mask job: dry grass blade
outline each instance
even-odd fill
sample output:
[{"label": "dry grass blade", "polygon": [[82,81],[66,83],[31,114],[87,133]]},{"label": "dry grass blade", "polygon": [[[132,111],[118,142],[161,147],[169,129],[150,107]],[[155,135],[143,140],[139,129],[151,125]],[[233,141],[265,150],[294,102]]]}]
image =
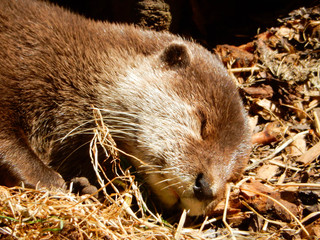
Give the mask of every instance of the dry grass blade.
[{"label": "dry grass blade", "polygon": [[185,223],[186,218],[187,214],[187,212],[188,211],[184,210],[180,218],[180,220],[177,228],[174,237],[175,240],[179,240],[181,237],[182,233],[182,229]]},{"label": "dry grass blade", "polygon": [[228,209],[230,193],[231,189],[231,185],[229,184],[227,187],[226,195],[225,206],[223,214],[223,216],[222,220],[227,229],[228,229],[232,239],[234,240],[236,239],[233,233],[233,231],[229,224],[228,223],[226,219],[227,215],[227,209]]}]

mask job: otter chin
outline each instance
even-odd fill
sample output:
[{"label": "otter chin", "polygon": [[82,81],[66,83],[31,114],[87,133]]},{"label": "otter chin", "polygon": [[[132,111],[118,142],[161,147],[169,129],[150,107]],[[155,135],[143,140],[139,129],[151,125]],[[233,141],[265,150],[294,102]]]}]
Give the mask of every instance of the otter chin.
[{"label": "otter chin", "polygon": [[[130,25],[93,21],[46,2],[31,0],[2,0],[0,9],[0,184],[11,186],[23,184],[28,187],[64,188],[67,182],[78,177],[85,177],[90,185],[97,185],[97,179],[90,160],[89,147],[95,125],[91,107],[98,108],[118,148],[134,157],[129,160],[141,175],[148,186],[166,209],[177,207],[188,210],[190,215],[204,215],[223,198],[227,183],[238,181],[247,163],[250,150],[250,131],[246,114],[237,87],[216,55],[194,42],[169,33],[146,30]],[[107,175],[112,178],[111,163],[106,162]]]}]

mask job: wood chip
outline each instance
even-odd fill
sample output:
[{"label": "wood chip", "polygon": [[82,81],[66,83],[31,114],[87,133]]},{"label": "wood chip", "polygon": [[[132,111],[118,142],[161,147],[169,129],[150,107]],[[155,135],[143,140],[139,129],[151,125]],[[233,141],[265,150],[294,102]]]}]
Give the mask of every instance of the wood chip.
[{"label": "wood chip", "polygon": [[267,181],[271,179],[272,177],[276,175],[279,168],[278,166],[271,164],[267,164],[265,165],[264,165],[258,169],[256,177],[260,179],[267,180]]},{"label": "wood chip", "polygon": [[256,133],[252,136],[252,143],[255,144],[269,144],[280,140],[283,129],[279,124],[278,122],[273,122],[266,124],[265,129],[264,127],[263,131]]},{"label": "wood chip", "polygon": [[302,135],[295,139],[294,140],[291,144],[287,149],[287,153],[291,156],[300,156],[305,153],[307,149],[307,145],[306,140],[304,135]]},{"label": "wood chip", "polygon": [[256,60],[253,54],[247,51],[235,46],[227,45],[219,45],[216,47],[216,51],[221,57],[223,62],[226,64],[233,62],[233,67],[236,68],[249,67],[253,66],[256,62]]},{"label": "wood chip", "polygon": [[303,163],[304,165],[308,165],[317,158],[320,154],[320,142],[319,142],[311,148],[297,159],[296,161],[299,162]]},{"label": "wood chip", "polygon": [[316,131],[318,134],[319,136],[320,134],[320,108],[315,108],[313,113],[314,117],[314,120]]},{"label": "wood chip", "polygon": [[274,92],[271,86],[270,85],[266,85],[262,84],[261,86],[257,87],[247,87],[243,89],[246,93],[252,97],[257,98],[271,98],[273,96]]}]

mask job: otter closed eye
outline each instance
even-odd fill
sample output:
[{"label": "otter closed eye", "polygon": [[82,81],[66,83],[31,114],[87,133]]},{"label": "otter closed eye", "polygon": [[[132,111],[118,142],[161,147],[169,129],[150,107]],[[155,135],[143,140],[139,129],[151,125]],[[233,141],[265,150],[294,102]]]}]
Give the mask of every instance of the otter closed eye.
[{"label": "otter closed eye", "polygon": [[[162,205],[169,209],[176,207],[189,210],[190,215],[207,214],[224,195],[226,184],[239,179],[247,162],[250,149],[250,132],[246,114],[235,84],[218,58],[200,45],[169,33],[143,30],[134,26],[92,21],[46,2],[34,0],[1,0],[0,9],[0,102],[0,184],[11,186],[23,183],[30,187],[65,187],[65,181],[78,180],[78,186],[94,192],[98,182],[90,160],[89,147],[95,125],[92,107],[100,109],[103,120],[119,149],[135,157],[129,159]],[[113,173],[110,162],[106,162],[107,175],[111,178]],[[84,182],[81,176],[89,180]]]},{"label": "otter closed eye", "polygon": [[206,131],[205,133],[207,122],[206,118],[202,118],[201,123],[201,131],[200,129],[202,139],[205,139],[206,137]]}]

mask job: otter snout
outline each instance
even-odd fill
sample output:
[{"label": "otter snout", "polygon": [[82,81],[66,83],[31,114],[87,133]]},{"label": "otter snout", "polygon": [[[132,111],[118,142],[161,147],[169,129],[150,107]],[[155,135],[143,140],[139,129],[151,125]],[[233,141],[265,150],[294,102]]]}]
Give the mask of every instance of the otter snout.
[{"label": "otter snout", "polygon": [[200,201],[209,200],[213,200],[214,197],[213,192],[208,182],[205,178],[203,173],[199,173],[195,181],[195,183],[193,187],[194,194],[196,198]]}]

